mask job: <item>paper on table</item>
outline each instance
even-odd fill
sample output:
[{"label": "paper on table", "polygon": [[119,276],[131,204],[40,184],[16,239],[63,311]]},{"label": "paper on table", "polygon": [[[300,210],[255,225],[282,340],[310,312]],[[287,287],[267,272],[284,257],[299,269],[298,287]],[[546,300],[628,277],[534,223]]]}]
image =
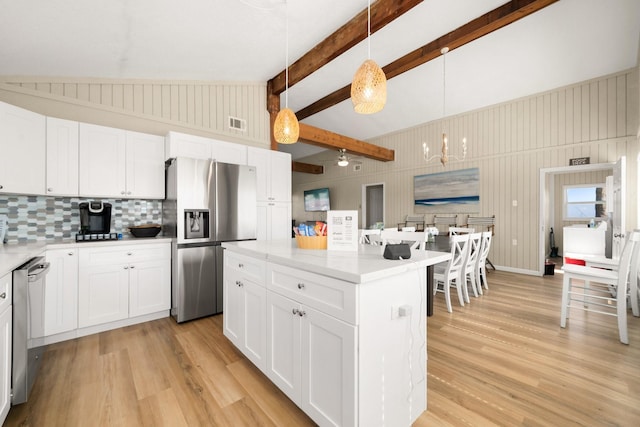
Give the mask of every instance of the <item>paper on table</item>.
[{"label": "paper on table", "polygon": [[329,210],[327,214],[327,228],[328,232],[327,245],[327,250],[354,251],[358,251],[358,211],[333,211]]}]

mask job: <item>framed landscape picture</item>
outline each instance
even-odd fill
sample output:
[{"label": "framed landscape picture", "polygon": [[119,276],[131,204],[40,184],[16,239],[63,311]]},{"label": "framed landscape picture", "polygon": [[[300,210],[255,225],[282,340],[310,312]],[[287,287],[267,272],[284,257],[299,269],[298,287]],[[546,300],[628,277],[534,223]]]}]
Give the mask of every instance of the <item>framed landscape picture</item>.
[{"label": "framed landscape picture", "polygon": [[414,176],[414,203],[416,207],[424,207],[420,211],[438,213],[446,212],[453,213],[470,213],[479,211],[479,168],[465,169],[421,175]]}]

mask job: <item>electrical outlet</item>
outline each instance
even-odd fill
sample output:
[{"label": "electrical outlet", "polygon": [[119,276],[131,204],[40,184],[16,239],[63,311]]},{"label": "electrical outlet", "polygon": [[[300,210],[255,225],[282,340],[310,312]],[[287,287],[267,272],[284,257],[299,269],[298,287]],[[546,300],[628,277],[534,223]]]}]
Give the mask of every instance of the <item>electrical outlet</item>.
[{"label": "electrical outlet", "polygon": [[519,206],[518,205],[518,201],[517,200],[513,200],[512,202],[512,206],[515,207]]},{"label": "electrical outlet", "polygon": [[515,246],[517,246],[518,242],[517,243],[517,239],[513,239],[512,241],[512,245]]}]

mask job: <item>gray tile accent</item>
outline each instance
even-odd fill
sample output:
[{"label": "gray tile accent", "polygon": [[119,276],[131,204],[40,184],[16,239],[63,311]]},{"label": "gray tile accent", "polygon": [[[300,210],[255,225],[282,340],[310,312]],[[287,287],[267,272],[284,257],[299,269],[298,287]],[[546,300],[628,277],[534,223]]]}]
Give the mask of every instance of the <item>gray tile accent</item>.
[{"label": "gray tile accent", "polygon": [[101,200],[112,204],[111,225],[111,232],[117,232],[126,235],[130,226],[152,223],[162,224],[162,200],[103,199],[65,198],[38,196],[0,196],[0,214],[6,214],[9,219],[7,237],[8,243],[21,243],[56,239],[73,240],[80,227],[80,220],[78,207],[79,203],[86,201]]}]

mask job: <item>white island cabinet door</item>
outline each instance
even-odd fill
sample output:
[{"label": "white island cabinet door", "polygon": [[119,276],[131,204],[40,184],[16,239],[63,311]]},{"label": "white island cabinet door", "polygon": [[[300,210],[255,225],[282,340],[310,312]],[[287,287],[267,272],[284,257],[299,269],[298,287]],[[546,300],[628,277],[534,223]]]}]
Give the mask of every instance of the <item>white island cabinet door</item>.
[{"label": "white island cabinet door", "polygon": [[115,197],[122,198],[126,197],[126,131],[119,129],[83,123],[80,123],[79,162],[79,196],[100,197]]},{"label": "white island cabinet door", "polygon": [[303,305],[301,320],[301,373],[301,407],[309,416],[321,425],[352,426],[356,425],[357,406],[355,385],[356,381],[356,356],[355,352],[356,338],[356,327]]},{"label": "white island cabinet door", "polygon": [[266,367],[266,337],[267,333],[266,318],[266,288],[250,281],[245,280],[242,287],[244,292],[243,310],[244,318],[244,340],[242,344],[245,354],[260,370],[264,371]]},{"label": "white island cabinet door", "polygon": [[300,405],[301,399],[300,385],[301,381],[300,336],[300,305],[289,299],[273,292],[267,291],[267,367],[265,372],[269,379],[295,403]]},{"label": "white island cabinet door", "polygon": [[0,193],[45,195],[46,120],[45,116],[8,104],[0,102],[0,169]]},{"label": "white island cabinet door", "polygon": [[243,323],[244,315],[243,311],[244,303],[244,293],[240,284],[242,278],[236,273],[225,265],[225,269],[223,277],[223,301],[224,313],[223,319],[224,325],[224,335],[237,347],[242,350],[242,339],[244,326]]},{"label": "white island cabinet door", "polygon": [[44,306],[44,335],[48,336],[73,330],[78,327],[78,259],[77,248],[69,249],[46,250],[46,259],[50,264],[50,270],[47,276]]},{"label": "white island cabinet door", "polygon": [[136,132],[127,131],[126,136],[126,198],[133,198],[156,199],[164,199],[165,162],[164,145],[164,137]]},{"label": "white island cabinet door", "polygon": [[49,196],[78,196],[79,152],[79,122],[50,117],[46,117],[46,194]]}]

